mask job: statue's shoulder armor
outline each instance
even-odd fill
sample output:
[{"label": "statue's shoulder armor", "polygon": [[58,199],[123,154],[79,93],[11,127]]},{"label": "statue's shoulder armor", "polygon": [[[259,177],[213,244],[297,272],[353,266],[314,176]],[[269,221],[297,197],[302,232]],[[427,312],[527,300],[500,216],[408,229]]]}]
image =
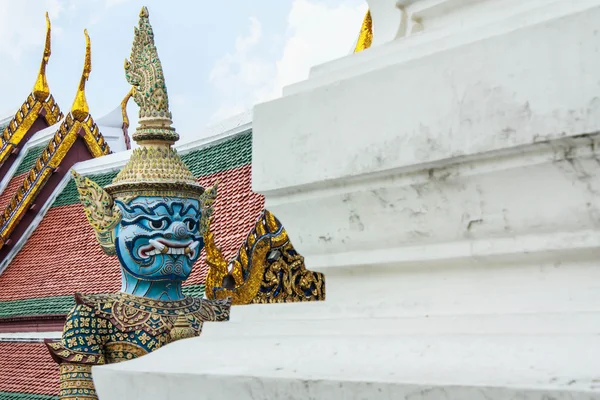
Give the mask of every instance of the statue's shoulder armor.
[{"label": "statue's shoulder armor", "polygon": [[103,351],[103,347],[113,330],[112,324],[107,320],[96,315],[94,304],[86,295],[76,294],[75,297],[76,304],[68,314],[65,323],[62,338],[59,340],[52,340],[46,341],[46,344],[56,362],[60,363],[64,362],[86,364],[104,364],[105,362]]},{"label": "statue's shoulder armor", "polygon": [[76,294],[77,305],[91,310],[95,316],[106,319],[115,330],[122,332],[132,332],[143,330],[153,337],[170,331],[174,325],[179,315],[188,315],[196,335],[200,333],[202,321],[219,321],[228,319],[231,301],[227,299],[216,301],[190,297],[188,296],[178,301],[163,301],[150,299],[123,293],[91,295]]}]

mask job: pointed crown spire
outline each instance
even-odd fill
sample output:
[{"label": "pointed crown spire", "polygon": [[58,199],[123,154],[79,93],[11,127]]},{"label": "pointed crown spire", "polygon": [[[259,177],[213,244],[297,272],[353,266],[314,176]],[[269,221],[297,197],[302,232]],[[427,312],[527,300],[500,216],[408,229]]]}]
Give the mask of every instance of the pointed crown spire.
[{"label": "pointed crown spire", "polygon": [[46,76],[46,67],[48,63],[51,53],[51,25],[48,13],[47,11],[45,15],[46,19],[46,37],[44,50],[42,59],[38,75],[36,81],[34,85],[33,93],[38,101],[43,101],[49,97],[50,92]]},{"label": "pointed crown spire", "polygon": [[91,45],[89,36],[87,30],[84,30],[84,34],[86,39],[86,50],[82,75],[80,81],[74,102],[71,111],[71,113],[76,120],[80,121],[84,121],[89,114],[89,108],[85,94],[85,85],[91,72]]},{"label": "pointed crown spire", "polygon": [[130,60],[125,60],[126,79],[135,89],[133,97],[139,108],[139,125],[133,136],[135,141],[152,140],[159,140],[173,143],[178,140],[179,136],[172,127],[172,117],[169,107],[169,101],[162,67],[155,44],[153,30],[149,20],[149,15],[147,7],[142,7],[139,17],[139,26],[134,29],[134,41],[131,53]]},{"label": "pointed crown spire", "polygon": [[129,161],[110,184],[104,189],[114,197],[128,198],[138,196],[171,196],[197,198],[204,192],[204,188],[197,182],[193,175],[172,146],[180,138],[172,126],[166,85],[161,64],[155,44],[153,30],[149,20],[148,8],[143,7],[139,15],[139,25],[134,30],[134,39],[130,59],[125,61],[126,80],[133,86],[133,98],[139,107],[139,118],[136,130],[132,137],[140,146],[133,151]]}]

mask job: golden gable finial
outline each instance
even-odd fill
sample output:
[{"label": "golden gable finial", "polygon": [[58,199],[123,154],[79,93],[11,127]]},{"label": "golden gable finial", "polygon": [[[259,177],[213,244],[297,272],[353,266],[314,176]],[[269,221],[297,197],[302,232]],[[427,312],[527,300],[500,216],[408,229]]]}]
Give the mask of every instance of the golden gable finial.
[{"label": "golden gable finial", "polygon": [[372,18],[369,10],[368,10],[363,20],[360,31],[359,36],[353,53],[357,53],[366,49],[370,47],[372,43],[373,35]]},{"label": "golden gable finial", "polygon": [[91,48],[90,39],[86,28],[84,32],[86,40],[86,51],[83,70],[78,89],[71,111],[71,113],[76,120],[83,121],[89,114],[89,108],[85,94],[85,84],[89,77],[91,70]]},{"label": "golden gable finial", "polygon": [[48,63],[51,53],[51,24],[49,18],[48,11],[45,15],[46,19],[46,37],[44,50],[42,59],[38,75],[36,82],[34,86],[33,93],[37,100],[42,101],[46,99],[50,94],[50,92],[46,77],[46,67]]},{"label": "golden gable finial", "polygon": [[123,124],[125,125],[125,128],[128,128],[130,123],[129,118],[127,112],[127,107],[129,99],[133,96],[135,89],[134,87],[131,87],[130,91],[128,92],[124,98],[121,103],[121,108]]}]

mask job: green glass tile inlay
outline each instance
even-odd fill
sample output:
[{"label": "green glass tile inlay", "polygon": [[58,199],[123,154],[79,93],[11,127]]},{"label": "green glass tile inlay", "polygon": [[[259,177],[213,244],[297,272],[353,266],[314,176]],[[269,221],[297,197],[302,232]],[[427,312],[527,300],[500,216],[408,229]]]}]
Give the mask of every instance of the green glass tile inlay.
[{"label": "green glass tile inlay", "polygon": [[[56,296],[50,297],[27,299],[4,301],[0,301],[0,318],[6,318],[20,316],[53,315],[65,315],[75,306],[74,296]],[[183,286],[183,291],[184,295],[196,297],[204,297],[205,285],[203,284]]]},{"label": "green glass tile inlay", "polygon": [[182,289],[184,295],[198,298],[202,298],[204,297],[205,289],[205,285],[203,284],[199,284],[195,285],[183,286]]},{"label": "green glass tile inlay", "polygon": [[13,392],[8,392],[0,391],[0,400],[59,400],[59,396],[46,395],[38,394],[27,393]]},{"label": "green glass tile inlay", "polygon": [[55,297],[51,297],[27,299],[4,301],[0,302],[0,318],[20,316],[45,315],[60,314],[64,314],[66,315],[75,304],[73,296],[57,296]]},{"label": "green glass tile inlay", "polygon": [[195,177],[200,177],[228,170],[252,163],[252,133],[250,132],[234,137],[212,146],[196,150],[181,156],[182,159],[190,169]]},{"label": "green glass tile inlay", "polygon": [[8,122],[4,123],[5,124],[0,123],[0,134],[3,133],[3,132],[8,125],[10,124],[10,119]]},{"label": "green glass tile inlay", "polygon": [[[79,203],[79,197],[75,183],[72,178],[61,193],[56,199],[52,205],[54,207],[69,205]],[[115,176],[117,175],[118,171],[108,173],[86,176],[90,179],[98,184],[103,187],[111,183]]]},{"label": "green glass tile inlay", "polygon": [[[237,136],[233,137],[212,146],[192,151],[186,154],[181,156],[183,160],[190,169],[196,178],[240,167],[251,163],[252,159],[252,133],[250,132]],[[65,206],[79,203],[79,198],[74,181],[71,180],[56,199],[51,207]],[[108,173],[86,176],[103,187],[111,183],[118,171]]]},{"label": "green glass tile inlay", "polygon": [[36,160],[39,158],[43,151],[46,147],[46,145],[40,145],[28,149],[27,153],[16,170],[14,175],[16,176],[24,173],[30,171],[35,164]]}]

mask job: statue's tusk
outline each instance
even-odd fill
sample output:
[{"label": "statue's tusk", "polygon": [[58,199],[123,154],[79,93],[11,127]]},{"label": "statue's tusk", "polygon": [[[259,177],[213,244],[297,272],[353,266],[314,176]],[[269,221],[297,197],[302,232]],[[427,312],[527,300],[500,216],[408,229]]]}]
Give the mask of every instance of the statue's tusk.
[{"label": "statue's tusk", "polygon": [[156,240],[150,239],[149,242],[149,244],[153,246],[156,249],[161,252],[163,252],[163,251],[166,247],[165,245],[161,243]]}]

